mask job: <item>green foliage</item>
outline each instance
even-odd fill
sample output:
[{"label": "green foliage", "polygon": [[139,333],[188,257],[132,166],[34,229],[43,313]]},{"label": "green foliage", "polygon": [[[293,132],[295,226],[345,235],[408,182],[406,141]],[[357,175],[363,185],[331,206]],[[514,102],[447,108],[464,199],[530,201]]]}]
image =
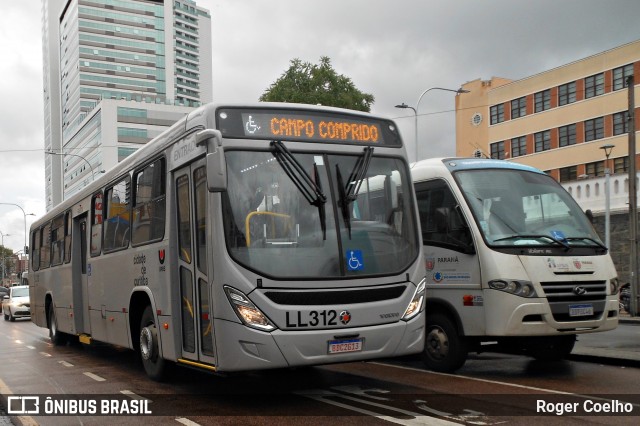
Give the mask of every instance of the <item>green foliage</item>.
[{"label": "green foliage", "polygon": [[374,95],[364,93],[357,89],[350,78],[343,75],[338,75],[332,67],[328,57],[320,57],[320,64],[313,64],[296,59],[291,60],[291,65],[261,96],[259,100],[265,102],[279,102],[300,103],[338,107],[368,112],[374,102]]}]

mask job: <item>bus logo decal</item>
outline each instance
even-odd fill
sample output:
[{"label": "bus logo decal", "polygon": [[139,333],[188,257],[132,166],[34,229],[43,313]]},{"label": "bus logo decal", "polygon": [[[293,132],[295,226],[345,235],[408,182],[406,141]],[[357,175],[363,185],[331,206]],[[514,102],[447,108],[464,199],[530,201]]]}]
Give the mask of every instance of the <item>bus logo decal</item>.
[{"label": "bus logo decal", "polygon": [[586,288],[585,288],[581,286],[575,286],[573,290],[574,293],[579,296],[585,295],[587,292]]},{"label": "bus logo decal", "polygon": [[434,257],[430,257],[426,259],[426,261],[425,266],[426,264],[426,269],[429,271],[433,270],[435,266],[435,259]]},{"label": "bus logo decal", "polygon": [[346,310],[341,312],[339,318],[341,323],[345,325],[349,323],[351,319],[351,314],[347,311]]},{"label": "bus logo decal", "polygon": [[158,251],[159,260],[160,264],[164,264],[165,258],[165,251],[166,250],[162,249]]}]

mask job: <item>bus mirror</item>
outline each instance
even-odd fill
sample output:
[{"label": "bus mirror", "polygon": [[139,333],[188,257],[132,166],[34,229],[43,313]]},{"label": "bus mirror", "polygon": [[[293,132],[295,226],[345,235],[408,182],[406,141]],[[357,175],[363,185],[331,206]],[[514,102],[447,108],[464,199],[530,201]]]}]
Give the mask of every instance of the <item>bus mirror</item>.
[{"label": "bus mirror", "polygon": [[207,168],[207,180],[208,190],[212,192],[222,192],[227,190],[227,186],[226,162],[223,148],[219,145],[215,151],[215,152],[207,154],[206,158]]}]

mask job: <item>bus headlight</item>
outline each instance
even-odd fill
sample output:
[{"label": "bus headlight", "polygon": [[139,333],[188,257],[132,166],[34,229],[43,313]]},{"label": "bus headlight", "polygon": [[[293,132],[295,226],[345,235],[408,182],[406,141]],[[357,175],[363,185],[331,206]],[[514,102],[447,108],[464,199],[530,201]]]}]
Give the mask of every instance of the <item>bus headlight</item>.
[{"label": "bus headlight", "polygon": [[417,315],[421,312],[424,305],[425,293],[426,287],[425,280],[424,277],[417,287],[411,300],[402,318],[403,320],[407,321],[411,319]]},{"label": "bus headlight", "polygon": [[496,279],[488,282],[489,288],[502,291],[522,297],[529,298],[537,297],[537,294],[531,282],[522,280],[510,280]]},{"label": "bus headlight", "polygon": [[610,293],[611,295],[615,295],[618,294],[620,288],[619,284],[619,280],[618,277],[617,277],[610,279],[609,284],[610,289]]},{"label": "bus headlight", "polygon": [[230,286],[224,286],[225,292],[231,304],[239,318],[245,325],[264,331],[271,331],[276,328],[268,319],[248,298],[244,293]]}]

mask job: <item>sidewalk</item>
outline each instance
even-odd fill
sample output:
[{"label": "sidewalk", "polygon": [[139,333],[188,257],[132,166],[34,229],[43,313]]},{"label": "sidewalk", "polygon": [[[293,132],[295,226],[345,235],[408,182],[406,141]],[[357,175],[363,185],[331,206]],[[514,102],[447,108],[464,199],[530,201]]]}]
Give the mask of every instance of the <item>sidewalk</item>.
[{"label": "sidewalk", "polygon": [[[629,325],[637,327],[637,333],[635,330],[631,338],[627,335],[623,335],[619,333],[620,329],[612,330],[608,332],[578,335],[578,340],[572,352],[571,357],[575,359],[583,359],[593,361],[599,361],[605,363],[627,365],[631,364],[640,366],[640,317],[630,317],[629,314],[622,313],[619,318],[620,325]],[[607,334],[607,339],[602,338],[603,334]]]}]

